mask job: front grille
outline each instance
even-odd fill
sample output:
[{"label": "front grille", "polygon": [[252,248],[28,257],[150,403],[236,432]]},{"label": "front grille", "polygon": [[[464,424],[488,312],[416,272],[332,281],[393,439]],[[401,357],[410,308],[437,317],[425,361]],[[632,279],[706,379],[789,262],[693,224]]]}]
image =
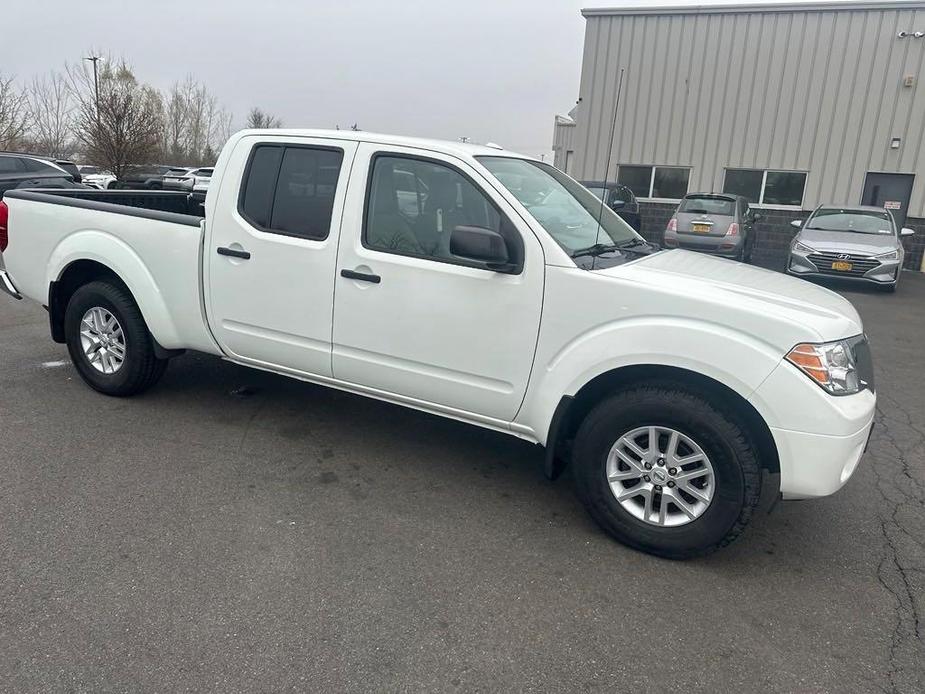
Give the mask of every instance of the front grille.
[{"label": "front grille", "polygon": [[[880,265],[878,260],[867,256],[830,252],[816,252],[808,255],[808,259],[817,267],[820,273],[838,276],[861,276]],[[832,269],[832,262],[847,262],[852,264],[852,269],[848,271]]]},{"label": "front grille", "polygon": [[849,350],[851,351],[860,381],[871,391],[875,393],[874,370],[872,357],[868,341],[865,335],[860,335],[847,340]]}]

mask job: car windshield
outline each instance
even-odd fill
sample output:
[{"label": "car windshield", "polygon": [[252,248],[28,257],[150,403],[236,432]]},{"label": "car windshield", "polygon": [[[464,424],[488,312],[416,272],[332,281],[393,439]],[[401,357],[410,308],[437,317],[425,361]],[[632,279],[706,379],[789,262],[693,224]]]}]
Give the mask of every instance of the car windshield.
[{"label": "car windshield", "polygon": [[830,209],[821,209],[815,212],[808,221],[805,228],[817,230],[860,233],[865,234],[893,234],[892,223],[889,215],[886,211],[870,210],[850,210],[834,208]]},{"label": "car windshield", "polygon": [[632,228],[590,191],[552,166],[541,162],[505,157],[482,156],[477,158],[504,187],[508,189],[560,246],[570,254],[597,244],[609,244],[618,245],[642,239]]},{"label": "car windshield", "polygon": [[684,213],[703,214],[709,214],[731,216],[734,214],[735,202],[729,199],[716,197],[704,196],[691,196],[684,198],[678,211]]},{"label": "car windshield", "polygon": [[99,168],[92,166],[84,166],[79,168],[82,174],[87,174],[91,175],[100,173]]}]

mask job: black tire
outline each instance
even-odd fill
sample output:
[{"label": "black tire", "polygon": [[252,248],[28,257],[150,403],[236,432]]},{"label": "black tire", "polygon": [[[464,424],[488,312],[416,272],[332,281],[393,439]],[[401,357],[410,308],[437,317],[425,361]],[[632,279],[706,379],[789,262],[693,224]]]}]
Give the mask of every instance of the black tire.
[{"label": "black tire", "polygon": [[[97,281],[82,286],[73,294],[66,308],[64,325],[66,341],[70,356],[80,376],[93,389],[110,396],[129,396],[143,392],[153,386],[162,377],[167,365],[167,360],[158,359],[155,354],[153,341],[141,313],[128,290],[119,284],[103,281]],[[110,312],[118,321],[124,335],[125,347],[125,358],[121,365],[114,373],[106,374],[96,369],[90,362],[81,345],[80,335],[81,323],[86,312],[95,307],[100,307]]]},{"label": "black tire", "polygon": [[[710,402],[708,398],[681,385],[667,383],[633,387],[605,399],[592,409],[579,427],[573,450],[573,462],[577,493],[596,522],[609,534],[622,543],[657,556],[673,559],[685,559],[708,554],[730,543],[743,532],[759,502],[762,478],[758,453],[745,427],[730,413]],[[617,500],[606,477],[606,462],[611,448],[620,437],[639,426],[668,426],[696,441],[708,457],[713,467],[715,487],[712,500],[700,516],[684,525],[665,527],[646,522],[630,513]]]},{"label": "black tire", "polygon": [[117,188],[117,182],[115,181],[110,181],[107,185],[107,189],[112,190]]}]

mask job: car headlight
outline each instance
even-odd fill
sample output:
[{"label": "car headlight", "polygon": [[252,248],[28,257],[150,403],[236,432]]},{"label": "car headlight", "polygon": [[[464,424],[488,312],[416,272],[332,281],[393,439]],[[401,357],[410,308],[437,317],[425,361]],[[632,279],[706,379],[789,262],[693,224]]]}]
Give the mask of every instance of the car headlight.
[{"label": "car headlight", "polygon": [[816,250],[806,245],[801,242],[795,242],[792,247],[791,251],[797,251],[805,253],[814,253]]},{"label": "car headlight", "polygon": [[786,355],[786,359],[798,368],[826,391],[834,395],[846,395],[856,393],[862,388],[852,352],[846,340],[819,344],[803,343],[797,345]]},{"label": "car headlight", "polygon": [[894,260],[898,259],[899,253],[897,249],[892,250],[892,251],[874,256],[880,260]]}]

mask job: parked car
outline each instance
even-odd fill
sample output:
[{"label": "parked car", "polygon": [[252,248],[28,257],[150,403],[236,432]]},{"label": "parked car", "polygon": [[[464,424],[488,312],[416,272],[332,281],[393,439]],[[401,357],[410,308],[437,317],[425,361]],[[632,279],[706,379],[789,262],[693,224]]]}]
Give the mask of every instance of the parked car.
[{"label": "parked car", "polygon": [[[48,306],[52,339],[66,344],[77,373],[91,387],[112,397],[138,394],[158,382],[170,358],[187,349],[492,429],[545,447],[545,472],[552,480],[571,463],[578,494],[596,521],[615,538],[649,552],[676,559],[710,552],[738,537],[756,511],[777,498],[808,498],[833,494],[854,474],[871,430],[876,405],[872,362],[861,320],[850,302],[830,291],[780,274],[680,250],[657,250],[582,186],[549,164],[491,147],[344,131],[243,131],[230,138],[219,158],[203,217],[157,211],[169,194],[94,191],[91,201],[35,191],[10,191],[2,202],[0,287]],[[408,181],[428,194],[398,206]]]},{"label": "parked car", "polygon": [[165,175],[163,181],[163,187],[167,189],[193,191],[197,185],[203,185],[207,186],[212,174],[213,169],[209,167],[203,168],[194,168],[181,172],[171,172]]},{"label": "parked car", "polygon": [[99,189],[110,189],[115,187],[116,177],[110,172],[95,166],[89,165],[80,165],[78,168],[82,177],[82,182],[92,187]]},{"label": "parked car", "polygon": [[77,188],[82,186],[73,180],[72,175],[56,165],[44,160],[21,154],[0,154],[0,195],[8,190],[19,188]]},{"label": "parked car", "polygon": [[636,231],[641,231],[641,219],[638,202],[632,190],[627,186],[612,182],[590,181],[584,181],[581,183],[597,197],[601,199]]},{"label": "parked car", "polygon": [[47,163],[63,170],[71,176],[74,182],[81,183],[82,179],[78,166],[72,161],[40,154],[19,152],[0,152],[0,154],[4,155],[20,157],[25,157]]},{"label": "parked car", "polygon": [[895,291],[900,280],[904,257],[904,249],[900,237],[914,235],[914,230],[907,228],[898,230],[892,214],[883,208],[864,206],[850,207],[825,205],[817,208],[804,223],[795,219],[791,224],[800,230],[792,241],[787,273],[803,277],[836,277],[873,283],[889,291]]},{"label": "parked car", "polygon": [[741,196],[718,193],[693,193],[685,196],[667,225],[664,236],[664,245],[669,248],[678,247],[731,258],[745,262],[750,262],[756,238],[754,227],[761,215],[750,207],[747,199]]},{"label": "parked car", "polygon": [[186,175],[187,167],[174,167],[162,165],[131,166],[127,171],[116,183],[113,187],[121,189],[140,189],[159,190],[164,188],[164,176],[180,173]]}]

